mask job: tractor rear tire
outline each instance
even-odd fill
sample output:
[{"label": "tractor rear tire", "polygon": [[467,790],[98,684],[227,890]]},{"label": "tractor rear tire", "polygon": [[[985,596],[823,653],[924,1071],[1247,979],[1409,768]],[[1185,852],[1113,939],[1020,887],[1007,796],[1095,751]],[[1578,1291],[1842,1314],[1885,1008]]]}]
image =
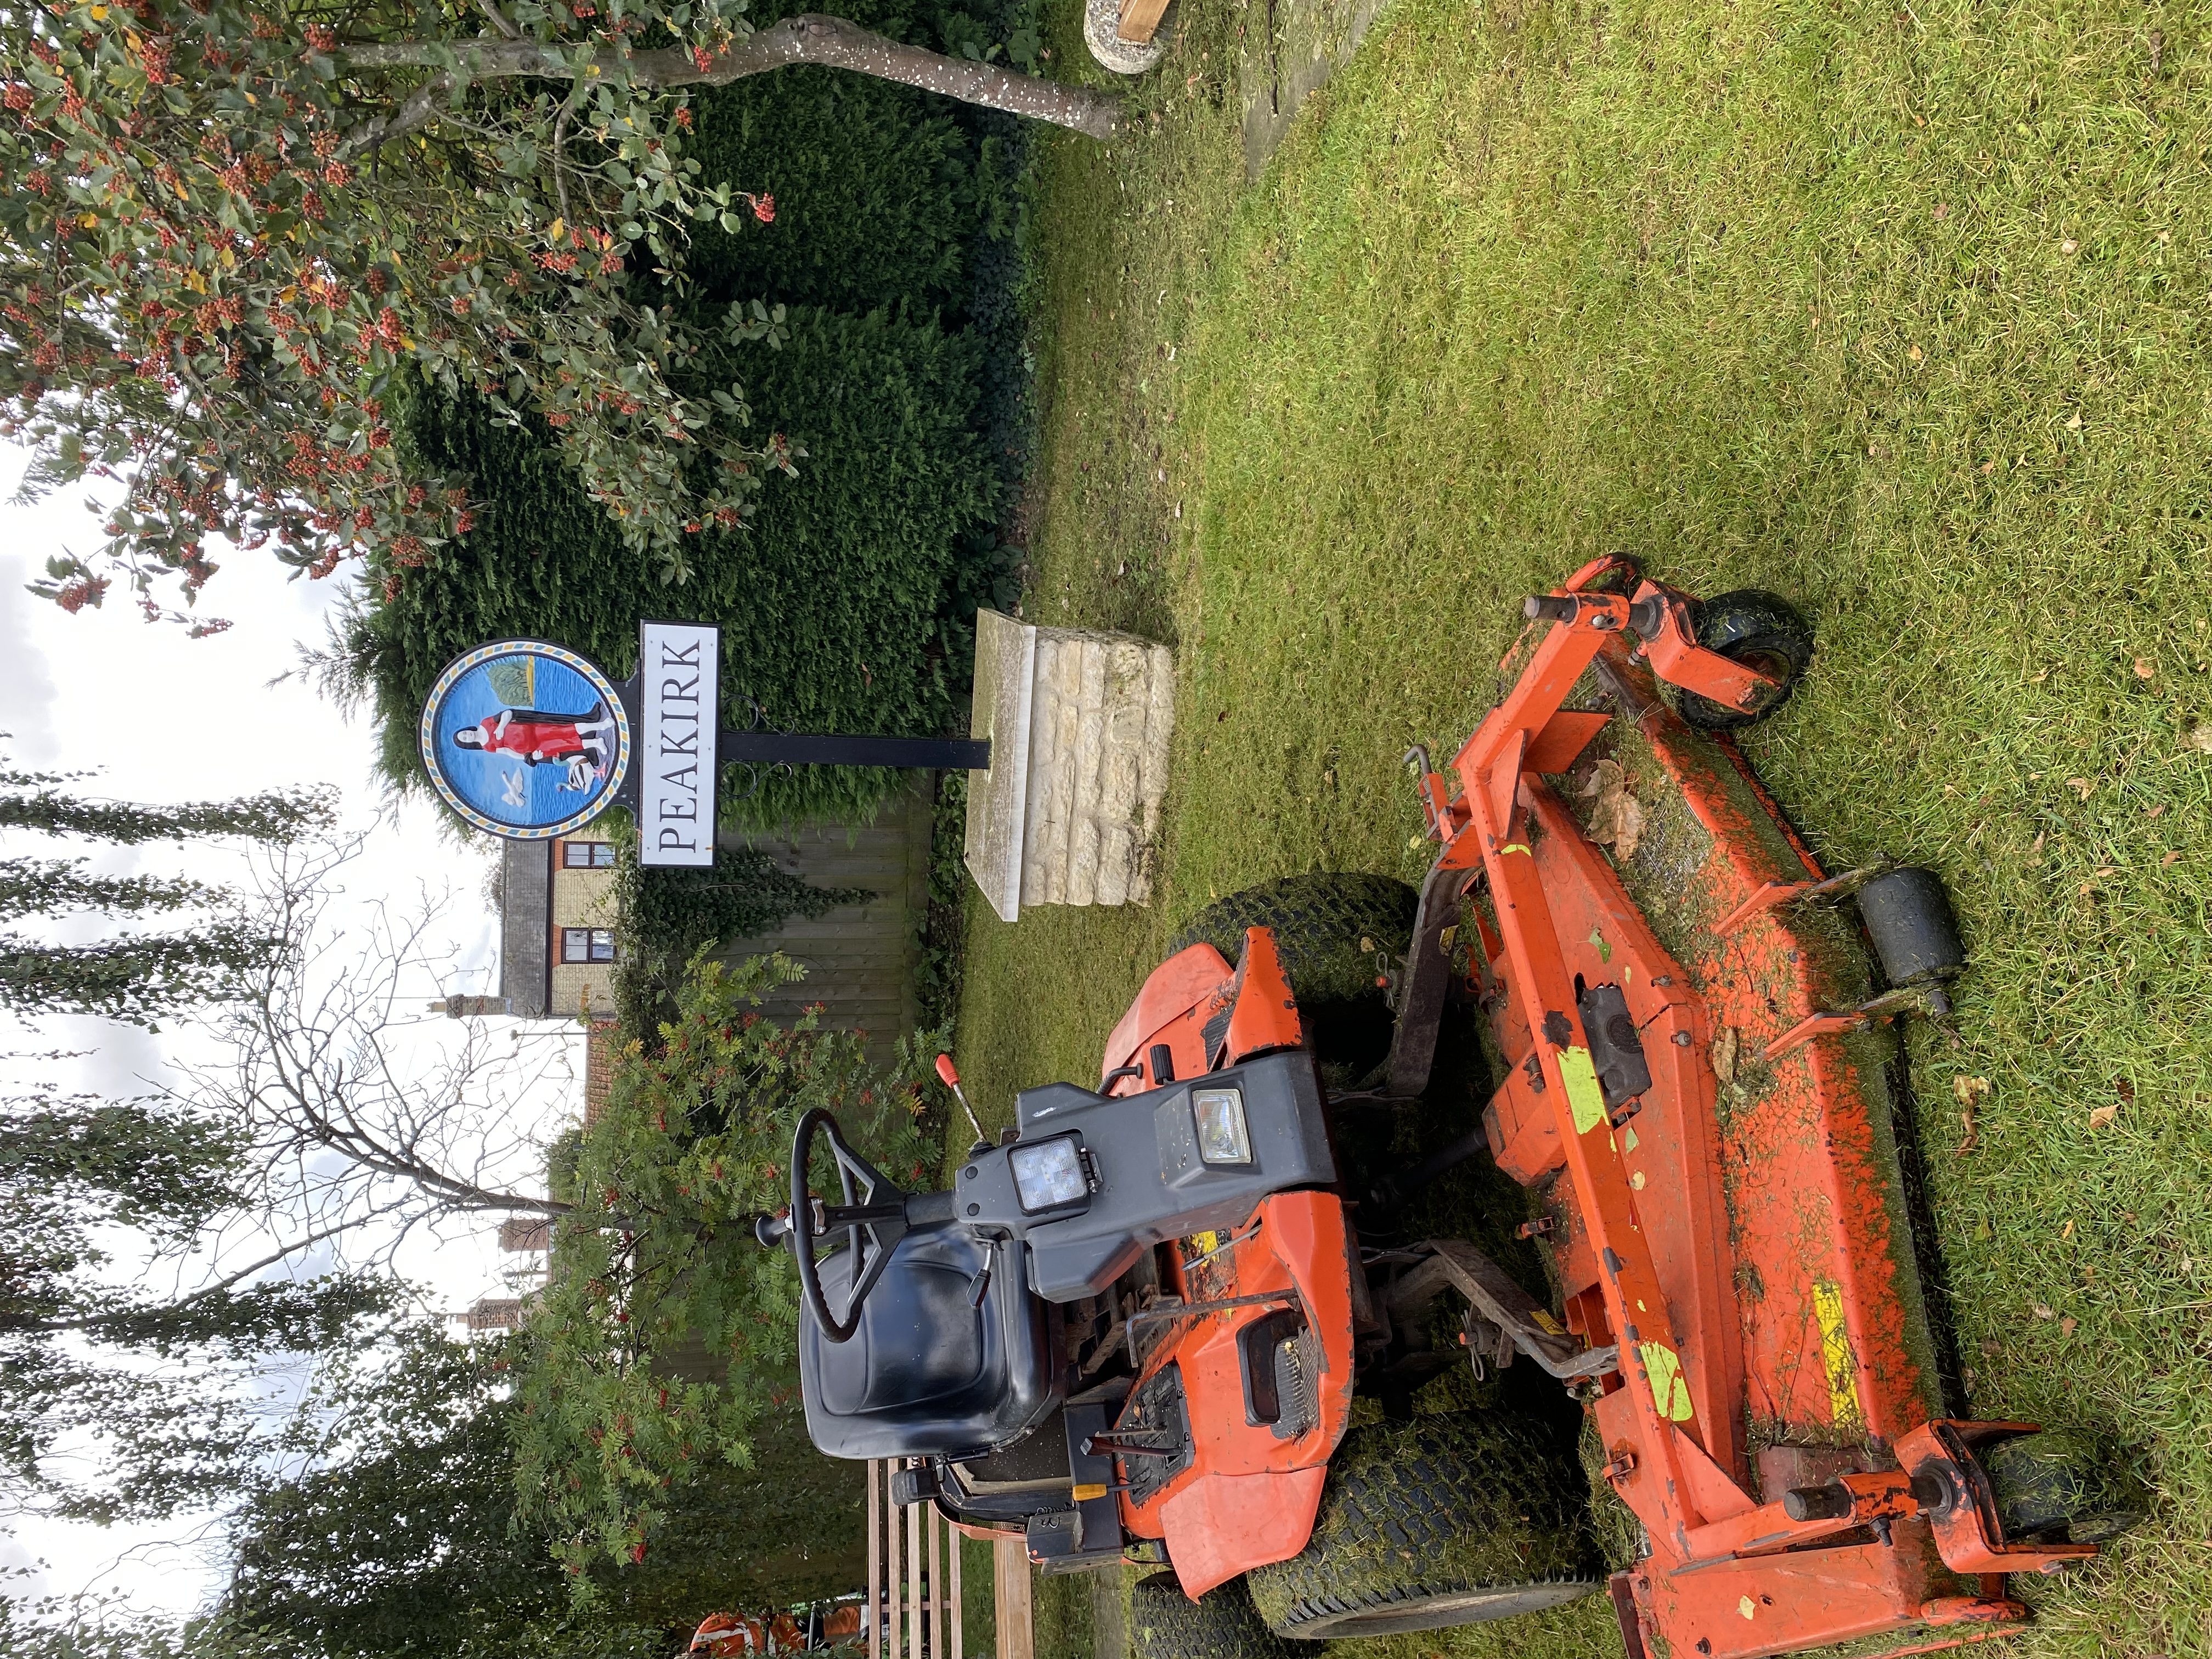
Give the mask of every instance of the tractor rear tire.
[{"label": "tractor rear tire", "polygon": [[1693,611],[1694,634],[1699,646],[1774,678],[1782,684],[1781,693],[1759,711],[1746,713],[1686,690],[1680,693],[1679,709],[1682,719],[1691,726],[1716,732],[1743,729],[1769,718],[1785,703],[1813,658],[1814,638],[1810,627],[1786,601],[1766,591],[1753,589],[1735,591],[1698,603]]},{"label": "tractor rear tire", "polygon": [[1132,1659],[1287,1659],[1294,1650],[1262,1624],[1243,1580],[1231,1580],[1194,1602],[1186,1596],[1174,1572],[1155,1574],[1139,1581],[1132,1589],[1129,1647]]},{"label": "tractor rear tire", "polygon": [[1505,1410],[1420,1415],[1404,1424],[1371,1424],[1352,1431],[1332,1461],[1311,1539],[1299,1555],[1248,1574],[1255,1604],[1270,1628],[1281,1636],[1312,1640],[1371,1637],[1485,1621],[1556,1607],[1603,1589],[1607,1574],[1589,1522],[1587,1486],[1551,1428]]},{"label": "tractor rear tire", "polygon": [[1382,972],[1401,963],[1410,947],[1419,892],[1395,878],[1366,872],[1310,872],[1281,878],[1231,895],[1202,909],[1177,935],[1170,948],[1178,951],[1200,941],[1212,945],[1234,966],[1239,958],[1247,927],[1270,927],[1323,1079],[1332,1090],[1345,1090],[1378,1066],[1388,1053],[1394,1021],[1377,981]]}]

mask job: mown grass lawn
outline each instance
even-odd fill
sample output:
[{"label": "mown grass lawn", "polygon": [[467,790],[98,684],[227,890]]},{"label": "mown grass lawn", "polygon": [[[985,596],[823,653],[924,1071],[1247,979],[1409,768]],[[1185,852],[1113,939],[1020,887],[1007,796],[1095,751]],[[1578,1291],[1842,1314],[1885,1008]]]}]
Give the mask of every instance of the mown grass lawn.
[{"label": "mown grass lawn", "polygon": [[[1176,646],[1182,683],[1161,893],[1151,911],[1034,910],[1009,929],[972,897],[960,1048],[977,1097],[1003,1116],[1016,1086],[1094,1073],[1100,1041],[1176,922],[1216,893],[1307,867],[1419,872],[1416,808],[1395,763],[1410,741],[1455,744],[1489,704],[1519,598],[1604,550],[1627,550],[1692,590],[1771,586],[1814,621],[1820,652],[1797,698],[1746,745],[1820,853],[1838,866],[1878,850],[1936,866],[1952,886],[1976,962],[1959,995],[1964,1048],[1912,1039],[1934,1210],[1976,1414],[2087,1420],[2132,1447],[2158,1494],[2155,1516],[2088,1572],[2027,1590],[2042,1621],[2013,1651],[2134,1656],[2212,1653],[2212,125],[2206,7],[2038,0],[2016,4],[1400,0],[1251,187],[1241,170],[1232,63],[1243,6],[1184,0],[1177,47],[1142,87],[1144,135],[1114,149],[1055,140],[1040,190],[1046,412],[1026,611],[1030,620],[1133,628]],[[1379,1656],[1610,1653],[1616,1642],[1600,1604],[1553,1618],[1364,1646]],[[1960,1078],[1988,1079],[1971,1133],[1958,1122]]]}]

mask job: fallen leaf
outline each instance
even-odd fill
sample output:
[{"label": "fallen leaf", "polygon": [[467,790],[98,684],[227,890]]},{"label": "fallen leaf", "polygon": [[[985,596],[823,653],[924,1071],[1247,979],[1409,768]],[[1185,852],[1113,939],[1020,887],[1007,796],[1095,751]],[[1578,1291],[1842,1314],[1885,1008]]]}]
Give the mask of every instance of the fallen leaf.
[{"label": "fallen leaf", "polygon": [[1917,363],[1923,361],[1923,355],[1919,346],[1915,343],[1909,347],[1906,356],[1910,362]]},{"label": "fallen leaf", "polygon": [[2154,678],[2155,667],[2148,659],[2138,657],[2135,659],[2133,665],[2133,672],[2137,678],[2146,681]]},{"label": "fallen leaf", "polygon": [[1596,837],[1611,845],[1616,859],[1632,858],[1638,848],[1644,823],[1644,811],[1636,799],[1625,792],[1600,799],[1599,812],[1607,817],[1607,832]]},{"label": "fallen leaf", "polygon": [[2075,1231],[2075,1221],[2069,1218],[2062,1231],[2060,1237],[2062,1241],[2070,1237]]},{"label": "fallen leaf", "polygon": [[2162,815],[2167,808],[2162,804],[2150,805],[2145,811],[2145,816],[2149,818],[2155,818]]},{"label": "fallen leaf", "polygon": [[2071,1316],[2060,1319],[2059,1327],[2062,1337],[2069,1338],[2078,1327],[2079,1321]]},{"label": "fallen leaf", "polygon": [[1609,791],[1619,791],[1626,787],[1626,775],[1619,763],[1610,759],[1600,759],[1595,763],[1589,777],[1579,793],[1585,798],[1599,798]]},{"label": "fallen leaf", "polygon": [[1723,1030],[1711,1046],[1711,1060],[1716,1077],[1723,1083],[1731,1083],[1735,1078],[1741,1033],[1736,1028],[1730,1026]]},{"label": "fallen leaf", "polygon": [[2123,1103],[2133,1104],[2136,1091],[2131,1079],[2123,1076],[2113,1078],[2112,1087]]},{"label": "fallen leaf", "polygon": [[2068,238],[2062,240],[2060,246],[2062,253],[2071,255],[2078,252],[2079,245],[2077,239]]},{"label": "fallen leaf", "polygon": [[2039,832],[2029,849],[2025,862],[2030,866],[2039,865],[2042,860],[2042,854],[2047,839],[2045,832]]},{"label": "fallen leaf", "polygon": [[1944,220],[1949,212],[1949,206],[1948,203],[1937,203],[1932,211],[1932,218],[1938,222]]},{"label": "fallen leaf", "polygon": [[2027,683],[2033,684],[2043,684],[2048,678],[2051,671],[2047,665],[2030,678]]},{"label": "fallen leaf", "polygon": [[2083,777],[2074,777],[2067,780],[2069,786],[2074,788],[2081,799],[2086,800],[2094,791],[2095,784],[2092,780]]},{"label": "fallen leaf", "polygon": [[2200,753],[2212,753],[2212,724],[2200,723],[2193,725],[2185,732],[2183,739],[2185,746]]},{"label": "fallen leaf", "polygon": [[2118,1105],[2107,1105],[2093,1109],[2088,1115],[2088,1126],[2094,1129],[2101,1129],[2112,1124],[2116,1118],[2120,1109]]},{"label": "fallen leaf", "polygon": [[2032,1311],[2035,1317],[2044,1320],[2050,1320],[2056,1317],[2054,1310],[2045,1304],[2037,1304],[2032,1305]]},{"label": "fallen leaf", "polygon": [[2084,424],[2081,414],[2077,410],[2069,417],[2065,428],[2070,431],[2080,431]]},{"label": "fallen leaf", "polygon": [[1970,1108],[1959,1115],[1964,1132],[1961,1141],[1954,1150],[1954,1155],[1962,1155],[1978,1149],[1978,1127],[1974,1112]]},{"label": "fallen leaf", "polygon": [[1996,465],[1996,459],[1991,459],[1983,464],[1979,471],[1984,477],[1993,473]]},{"label": "fallen leaf", "polygon": [[2173,849],[2164,854],[2160,861],[2160,869],[2167,868],[2180,860],[2184,854],[2180,849]]},{"label": "fallen leaf", "polygon": [[1986,1097],[1992,1089],[1988,1079],[1976,1076],[1960,1075],[1954,1079],[1953,1087],[1955,1097],[1963,1107],[1972,1108],[1978,1099]]},{"label": "fallen leaf", "polygon": [[1376,948],[1371,937],[1364,936],[1359,939],[1358,949],[1362,954],[1372,954]]}]

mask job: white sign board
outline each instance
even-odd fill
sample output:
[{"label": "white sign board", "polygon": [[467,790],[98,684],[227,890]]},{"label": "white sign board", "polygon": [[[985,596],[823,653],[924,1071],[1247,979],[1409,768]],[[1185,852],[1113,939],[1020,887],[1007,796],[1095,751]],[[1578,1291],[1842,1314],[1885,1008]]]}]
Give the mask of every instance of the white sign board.
[{"label": "white sign board", "polygon": [[641,730],[636,763],[640,863],[647,866],[708,866],[713,863],[715,841],[718,716],[719,629],[711,625],[649,622],[641,623],[638,681]]}]

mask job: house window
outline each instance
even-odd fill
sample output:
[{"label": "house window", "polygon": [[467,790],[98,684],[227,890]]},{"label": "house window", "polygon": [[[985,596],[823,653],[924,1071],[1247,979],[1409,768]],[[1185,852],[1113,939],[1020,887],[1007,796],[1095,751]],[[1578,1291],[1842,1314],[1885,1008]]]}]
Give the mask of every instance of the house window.
[{"label": "house window", "polygon": [[562,960],[564,964],[611,963],[617,958],[613,932],[609,929],[580,928],[562,928]]},{"label": "house window", "polygon": [[569,841],[563,843],[563,864],[566,868],[611,868],[615,863],[615,847],[611,843],[591,842]]}]

